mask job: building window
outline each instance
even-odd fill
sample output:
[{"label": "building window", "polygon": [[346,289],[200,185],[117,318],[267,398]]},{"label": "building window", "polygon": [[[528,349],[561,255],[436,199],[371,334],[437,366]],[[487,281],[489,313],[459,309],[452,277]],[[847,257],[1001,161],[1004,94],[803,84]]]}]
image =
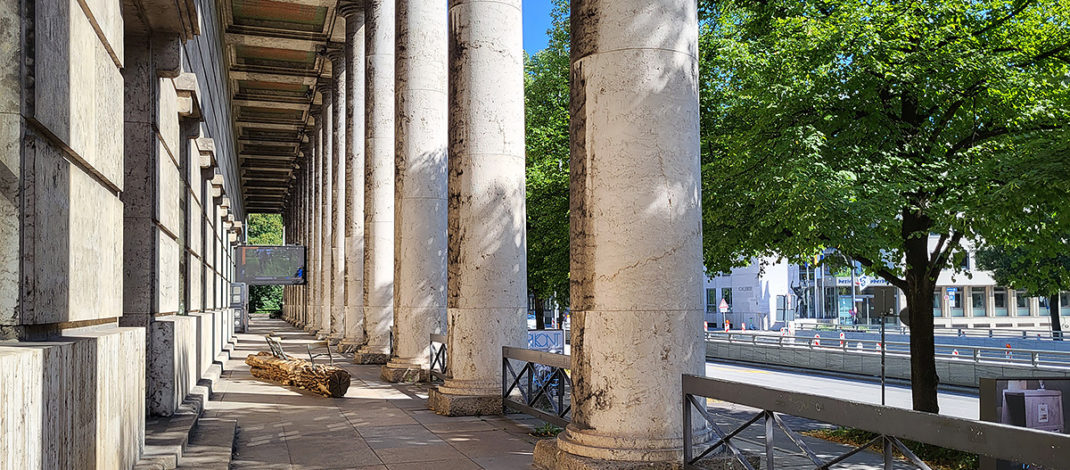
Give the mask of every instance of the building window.
[{"label": "building window", "polygon": [[941,293],[938,289],[933,295],[934,300],[933,307],[933,316],[938,317],[942,316]]},{"label": "building window", "polygon": [[1070,292],[1061,292],[1059,297],[1060,303],[1060,307],[1061,315],[1070,315]]},{"label": "building window", "polygon": [[1049,298],[1046,296],[1039,296],[1038,299],[1039,308],[1041,311],[1041,313],[1045,312],[1049,310]]},{"label": "building window", "polygon": [[706,291],[706,309],[707,313],[716,313],[718,306],[719,302],[717,297],[715,288],[707,288]]},{"label": "building window", "polygon": [[952,317],[964,317],[964,289],[960,287],[947,287],[945,296],[946,295],[948,299],[948,304],[950,311]]},{"label": "building window", "polygon": [[972,312],[971,315],[975,317],[979,317],[986,316],[986,301],[985,288],[971,287]]},{"label": "building window", "polygon": [[993,298],[994,313],[996,317],[1008,316],[1008,308],[1007,289],[1002,287],[995,287],[993,290],[994,293]]},{"label": "building window", "polygon": [[[726,302],[731,312],[732,308],[732,288],[721,288],[721,298]],[[719,301],[718,304],[719,306]]]},{"label": "building window", "polygon": [[1030,316],[1029,305],[1029,298],[1027,293],[1023,290],[1015,290],[1016,298],[1016,316]]}]

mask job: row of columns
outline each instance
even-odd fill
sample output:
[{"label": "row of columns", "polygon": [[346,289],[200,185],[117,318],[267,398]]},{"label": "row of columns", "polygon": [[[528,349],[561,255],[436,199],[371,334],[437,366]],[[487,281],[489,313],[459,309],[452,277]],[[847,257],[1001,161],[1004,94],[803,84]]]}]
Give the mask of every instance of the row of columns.
[{"label": "row of columns", "polygon": [[[524,345],[527,302],[523,66],[520,0],[373,0],[339,10],[346,16],[346,56],[332,55],[333,86],[318,87],[323,97],[295,193],[307,200],[286,218],[289,225],[299,218],[311,251],[309,284],[303,297],[306,309],[295,322],[332,340],[362,344],[356,362],[383,362],[382,377],[389,381],[417,380],[427,376],[429,335],[448,332],[448,378],[429,396],[429,406],[438,413],[452,415],[501,413],[501,347]],[[572,1],[571,208],[572,422],[558,439],[541,442],[536,449],[536,465],[553,468],[602,468],[605,462],[677,462],[682,447],[680,377],[682,373],[703,374],[701,228],[698,125],[697,8],[693,0]]]}]

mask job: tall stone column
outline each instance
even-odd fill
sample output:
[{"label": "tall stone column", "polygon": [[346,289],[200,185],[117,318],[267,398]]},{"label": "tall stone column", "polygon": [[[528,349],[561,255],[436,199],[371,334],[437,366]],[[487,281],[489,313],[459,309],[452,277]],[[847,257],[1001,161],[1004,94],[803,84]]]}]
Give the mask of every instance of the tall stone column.
[{"label": "tall stone column", "polygon": [[319,278],[321,286],[320,290],[319,329],[317,335],[320,339],[326,338],[331,334],[333,287],[332,279],[333,273],[333,215],[332,211],[334,198],[333,196],[334,180],[332,172],[333,166],[333,147],[332,143],[333,123],[333,103],[332,82],[328,81],[324,85],[316,87],[322,96],[321,117],[323,121],[320,127],[319,134],[322,169],[321,174],[321,195],[320,200],[321,220],[320,245],[321,266]]},{"label": "tall stone column", "polygon": [[333,181],[330,217],[332,228],[331,238],[332,270],[330,276],[331,287],[330,306],[330,314],[331,320],[328,338],[331,342],[341,341],[345,326],[345,297],[344,293],[345,277],[345,215],[346,195],[345,180],[346,146],[345,134],[346,122],[346,71],[345,54],[343,50],[332,50],[327,52],[332,64],[332,124],[330,133],[331,157],[331,173]]},{"label": "tall stone column", "polygon": [[309,305],[307,322],[304,329],[311,333],[317,332],[319,328],[320,291],[321,287],[320,274],[322,267],[322,258],[320,250],[321,228],[320,192],[321,188],[322,155],[319,143],[320,129],[322,125],[322,111],[314,116],[315,121],[309,138],[310,144],[309,202],[308,208],[311,225],[308,244],[308,250],[310,258],[309,267]]},{"label": "tall stone column", "polygon": [[[556,439],[537,443],[534,463],[544,468],[678,468],[682,450],[681,374],[703,374],[704,353],[702,336],[703,280],[700,187],[697,56],[697,8],[694,0],[576,0],[572,1],[570,202],[572,342],[572,421]],[[697,414],[694,423],[704,422]]]},{"label": "tall stone column", "polygon": [[382,379],[394,382],[419,378],[428,369],[429,334],[443,332],[445,327],[447,231],[447,22],[446,1],[399,0],[397,4],[396,40],[396,143],[395,256],[395,313],[392,357],[382,370]]},{"label": "tall stone column", "polygon": [[526,274],[524,96],[521,0],[453,0],[450,4],[450,92],[449,191],[448,376],[444,384],[430,391],[429,406],[435,412],[452,416],[501,414],[501,347],[524,345],[526,326],[527,293]]},{"label": "tall stone column", "polygon": [[354,357],[354,362],[366,364],[383,364],[390,358],[390,330],[393,323],[394,307],[394,170],[395,166],[394,113],[394,94],[395,0],[367,0],[365,4],[366,80],[365,200],[365,253],[364,264],[365,334],[367,342]]},{"label": "tall stone column", "polygon": [[345,87],[346,105],[344,110],[345,170],[345,266],[344,273],[345,325],[342,343],[354,350],[365,342],[364,329],[364,206],[365,172],[364,166],[365,78],[364,56],[365,42],[365,15],[363,4],[349,3],[340,7],[339,12],[346,17],[345,48]]}]

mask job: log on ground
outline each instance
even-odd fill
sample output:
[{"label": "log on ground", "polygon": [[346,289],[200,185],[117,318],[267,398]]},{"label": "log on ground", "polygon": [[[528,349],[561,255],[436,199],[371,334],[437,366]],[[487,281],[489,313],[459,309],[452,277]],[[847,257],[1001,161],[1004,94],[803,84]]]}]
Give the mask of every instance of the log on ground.
[{"label": "log on ground", "polygon": [[350,386],[351,377],[350,373],[336,366],[316,365],[304,360],[296,359],[280,359],[267,352],[260,352],[255,355],[248,355],[245,361],[251,368],[251,373],[255,377],[305,389],[326,397],[343,397]]}]

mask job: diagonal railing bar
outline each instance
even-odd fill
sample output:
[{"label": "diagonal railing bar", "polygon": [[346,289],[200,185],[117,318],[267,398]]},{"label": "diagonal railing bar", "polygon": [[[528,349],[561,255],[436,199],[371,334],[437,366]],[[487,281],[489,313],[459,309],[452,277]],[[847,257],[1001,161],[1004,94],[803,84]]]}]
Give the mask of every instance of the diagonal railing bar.
[{"label": "diagonal railing bar", "polygon": [[[564,426],[569,422],[568,415],[573,407],[566,400],[572,385],[567,371],[571,363],[570,356],[535,350],[507,347],[502,347],[502,402],[503,410],[510,409],[531,415],[553,424]],[[523,363],[518,372],[512,363],[514,361]],[[520,401],[516,401],[515,392],[519,392]]]},{"label": "diagonal railing bar", "polygon": [[845,460],[866,449],[870,446],[885,439],[885,436],[877,436],[864,444],[864,445],[857,447],[846,453],[840,455],[831,460],[826,463],[819,465],[819,470],[826,470],[836,464]]},{"label": "diagonal railing bar", "polygon": [[885,436],[885,439],[891,442],[905,457],[922,470],[931,470],[931,468],[902,443],[899,439],[891,436]]},{"label": "diagonal railing bar", "polygon": [[[711,428],[720,438],[717,442],[705,449],[700,455],[685,462],[688,466],[698,462],[713,450],[722,445],[726,447],[744,467],[750,470],[754,470],[750,464],[739,449],[731,442],[731,438],[762,417],[764,414],[760,413],[746,423],[727,435],[716,423],[708,413],[704,406],[698,402],[694,395],[687,395],[687,399],[694,408],[697,409]],[[691,442],[690,435],[693,431],[689,425],[685,432],[689,436],[686,442]],[[685,453],[685,456],[691,453],[689,448]],[[690,410],[685,408],[685,411],[689,416]],[[690,419],[685,419],[685,422],[690,422]]]},{"label": "diagonal railing bar", "polygon": [[775,422],[781,429],[784,433],[798,448],[802,450],[813,463],[818,466],[826,465],[824,461],[818,457],[795,431],[791,430],[777,413],[772,413]]},{"label": "diagonal railing bar", "polygon": [[432,379],[443,381],[447,378],[447,336],[432,333],[430,336],[430,348],[429,352],[430,358],[430,364],[429,373]]}]

